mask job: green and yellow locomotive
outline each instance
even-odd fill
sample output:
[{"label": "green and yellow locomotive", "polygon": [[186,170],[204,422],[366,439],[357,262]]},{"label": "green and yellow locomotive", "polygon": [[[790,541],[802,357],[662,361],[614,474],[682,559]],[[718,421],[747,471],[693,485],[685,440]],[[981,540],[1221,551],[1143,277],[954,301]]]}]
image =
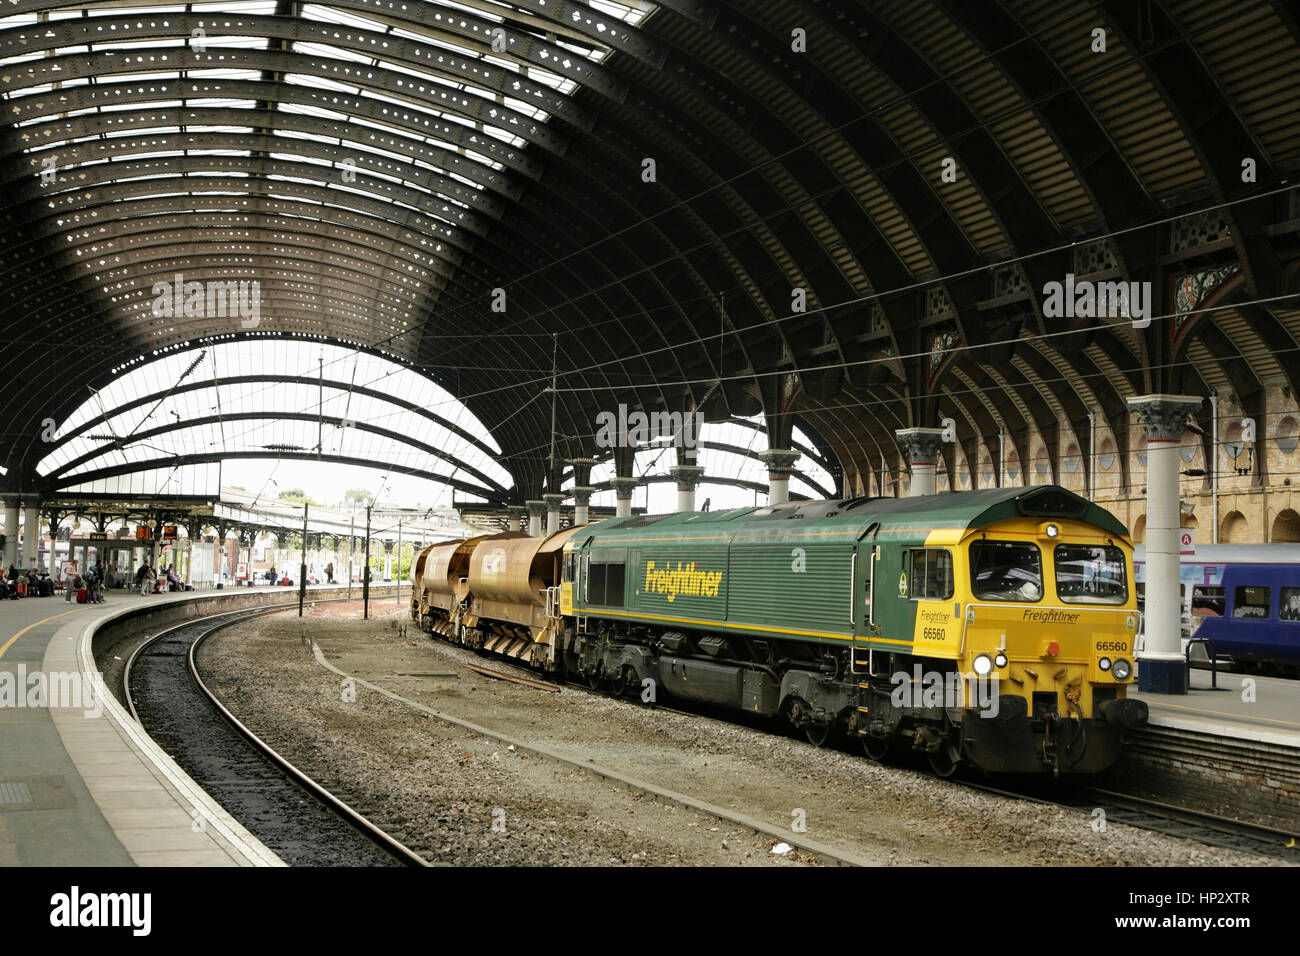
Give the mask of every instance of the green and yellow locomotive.
[{"label": "green and yellow locomotive", "polygon": [[528,559],[531,589],[540,591],[526,620],[485,620],[480,609],[471,628],[443,627],[441,632],[472,646],[492,646],[503,632],[528,648],[513,654],[541,668],[640,694],[698,700],[764,715],[784,715],[819,745],[836,729],[860,740],[868,755],[881,760],[893,746],[923,750],[937,774],[947,775],[964,763],[990,771],[1076,773],[1101,771],[1117,758],[1124,729],[1146,722],[1146,704],[1126,698],[1139,622],[1132,573],[1132,544],[1123,525],[1107,512],[1057,485],[907,498],[794,502],[768,507],[609,519],[536,540],[537,555]]}]

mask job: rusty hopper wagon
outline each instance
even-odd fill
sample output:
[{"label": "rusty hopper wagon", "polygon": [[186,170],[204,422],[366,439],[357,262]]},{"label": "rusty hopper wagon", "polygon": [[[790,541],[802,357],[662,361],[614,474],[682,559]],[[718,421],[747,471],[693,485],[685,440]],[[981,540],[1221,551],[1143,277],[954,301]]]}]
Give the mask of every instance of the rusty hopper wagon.
[{"label": "rusty hopper wagon", "polygon": [[509,533],[466,543],[472,547],[468,573],[468,598],[455,626],[454,639],[469,646],[520,660],[548,671],[557,668],[555,645],[561,627],[559,589],[563,548],[577,528],[569,528],[541,538]]},{"label": "rusty hopper wagon", "polygon": [[430,548],[422,569],[420,613],[423,617],[422,624],[435,633],[453,638],[458,617],[468,597],[468,576],[470,557],[479,542],[512,536],[507,534],[492,536],[479,536],[461,541],[444,542]]}]

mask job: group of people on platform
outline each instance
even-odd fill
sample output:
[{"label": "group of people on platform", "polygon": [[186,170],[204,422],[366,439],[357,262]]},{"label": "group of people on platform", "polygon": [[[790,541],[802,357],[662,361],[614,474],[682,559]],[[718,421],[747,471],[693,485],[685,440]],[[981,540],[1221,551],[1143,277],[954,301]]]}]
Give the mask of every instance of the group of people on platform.
[{"label": "group of people on platform", "polygon": [[182,591],[188,588],[176,572],[174,564],[168,566],[160,571],[156,571],[146,562],[136,571],[135,580],[142,596],[152,593],[162,593],[168,591]]},{"label": "group of people on platform", "polygon": [[31,568],[21,572],[15,565],[11,564],[6,575],[0,577],[0,599],[18,599],[22,597],[51,596],[55,593],[55,583],[43,569]]},{"label": "group of people on platform", "polygon": [[[66,602],[105,604],[104,589],[109,586],[128,587],[130,578],[118,571],[116,564],[112,562],[106,569],[100,561],[83,571],[79,568],[77,560],[65,563],[61,578],[53,578],[45,569],[34,567],[22,570],[12,563],[6,574],[0,575],[0,600],[53,596],[62,585]],[[190,589],[178,575],[173,564],[157,572],[146,562],[137,569],[134,576],[135,585],[142,595]]]}]

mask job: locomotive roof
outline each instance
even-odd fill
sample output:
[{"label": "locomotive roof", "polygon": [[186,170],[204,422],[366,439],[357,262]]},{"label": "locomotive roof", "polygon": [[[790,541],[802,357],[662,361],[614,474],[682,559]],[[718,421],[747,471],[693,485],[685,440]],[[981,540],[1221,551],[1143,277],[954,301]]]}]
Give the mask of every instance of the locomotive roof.
[{"label": "locomotive roof", "polygon": [[854,539],[876,522],[882,530],[905,532],[912,528],[921,539],[935,529],[970,529],[1017,517],[1076,519],[1124,537],[1129,533],[1123,524],[1106,510],[1057,485],[1023,488],[990,489],[907,498],[866,498],[796,501],[776,506],[740,508],[711,512],[688,512],[606,519],[573,537],[575,544],[591,539],[643,537],[649,531],[669,537],[683,537],[697,533],[708,536],[772,537],[792,533],[807,534],[812,528],[829,535],[839,531]]}]

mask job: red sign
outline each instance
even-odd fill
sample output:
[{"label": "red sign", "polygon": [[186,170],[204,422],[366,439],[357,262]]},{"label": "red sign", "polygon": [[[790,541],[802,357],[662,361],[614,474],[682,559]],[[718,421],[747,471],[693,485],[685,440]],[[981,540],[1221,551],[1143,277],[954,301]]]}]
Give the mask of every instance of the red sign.
[{"label": "red sign", "polygon": [[1195,555],[1194,531],[1191,529],[1181,529],[1180,534],[1180,555]]},{"label": "red sign", "polygon": [[171,525],[163,527],[163,538],[173,540],[177,538],[177,526]]},{"label": "red sign", "polygon": [[144,526],[136,526],[136,540],[148,540],[152,539],[151,529]]}]

